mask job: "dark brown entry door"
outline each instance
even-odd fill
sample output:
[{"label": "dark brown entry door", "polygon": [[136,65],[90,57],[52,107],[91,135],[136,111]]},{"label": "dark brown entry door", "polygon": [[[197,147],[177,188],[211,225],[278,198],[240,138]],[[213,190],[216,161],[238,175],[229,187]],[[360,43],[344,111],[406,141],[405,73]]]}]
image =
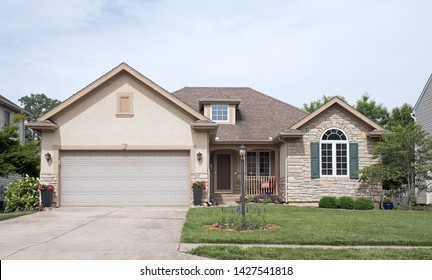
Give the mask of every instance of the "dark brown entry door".
[{"label": "dark brown entry door", "polygon": [[217,175],[216,173],[217,181],[217,191],[231,191],[231,155],[229,154],[218,154],[217,157],[217,170],[216,168]]}]

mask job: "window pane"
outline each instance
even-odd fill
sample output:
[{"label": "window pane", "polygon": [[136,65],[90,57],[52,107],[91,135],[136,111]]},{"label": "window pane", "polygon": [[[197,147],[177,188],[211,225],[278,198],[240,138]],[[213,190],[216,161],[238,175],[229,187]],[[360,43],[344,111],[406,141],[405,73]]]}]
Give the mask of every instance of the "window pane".
[{"label": "window pane", "polygon": [[260,152],[260,176],[269,176],[270,174],[270,156],[269,152]]},{"label": "window pane", "polygon": [[215,121],[228,121],[228,105],[224,104],[216,104],[211,106],[211,110],[212,116],[211,114],[211,119]]},{"label": "window pane", "polygon": [[348,168],[347,167],[347,144],[336,144],[336,174],[339,175],[347,175]]},{"label": "window pane", "polygon": [[256,152],[247,152],[247,176],[256,176],[257,170],[256,166],[257,164],[257,159]]},{"label": "window pane", "polygon": [[332,165],[332,144],[321,144],[321,163],[322,161],[321,167],[322,171],[322,175],[331,175],[333,174]]}]

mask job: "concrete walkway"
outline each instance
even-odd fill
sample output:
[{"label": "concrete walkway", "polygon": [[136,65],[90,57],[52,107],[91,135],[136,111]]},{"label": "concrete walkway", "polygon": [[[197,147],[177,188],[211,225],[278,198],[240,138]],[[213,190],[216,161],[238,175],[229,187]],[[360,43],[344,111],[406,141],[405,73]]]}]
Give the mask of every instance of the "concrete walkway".
[{"label": "concrete walkway", "polygon": [[304,248],[327,249],[393,249],[408,249],[417,248],[432,249],[432,247],[428,246],[370,246],[366,245],[348,246],[314,245],[300,245],[294,244],[290,245],[278,244],[230,244],[226,243],[220,244],[210,244],[188,243],[181,243],[179,247],[179,252],[186,252],[195,248],[202,246],[238,246],[242,248],[255,247],[261,247],[284,248]]},{"label": "concrete walkway", "polygon": [[178,251],[181,231],[188,208],[136,207],[62,207],[12,219],[0,221],[0,259],[49,260],[53,259],[60,260],[153,260],[204,259],[199,257],[186,254]]}]

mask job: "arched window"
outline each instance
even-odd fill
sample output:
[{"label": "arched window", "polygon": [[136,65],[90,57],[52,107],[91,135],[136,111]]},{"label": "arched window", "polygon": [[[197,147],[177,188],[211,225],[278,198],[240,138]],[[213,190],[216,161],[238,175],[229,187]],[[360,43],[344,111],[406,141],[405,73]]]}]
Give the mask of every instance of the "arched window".
[{"label": "arched window", "polygon": [[345,133],[339,129],[333,128],[324,132],[321,138],[320,144],[321,152],[321,176],[346,176],[349,174],[348,169],[348,141]]}]

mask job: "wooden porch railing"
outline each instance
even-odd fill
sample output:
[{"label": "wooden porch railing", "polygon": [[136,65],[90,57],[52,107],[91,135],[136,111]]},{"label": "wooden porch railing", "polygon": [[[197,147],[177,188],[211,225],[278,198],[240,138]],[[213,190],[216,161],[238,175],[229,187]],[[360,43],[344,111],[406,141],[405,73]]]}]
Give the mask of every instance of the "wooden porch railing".
[{"label": "wooden porch railing", "polygon": [[246,191],[246,195],[268,194],[276,194],[276,187],[275,176],[246,176],[245,187]]}]

